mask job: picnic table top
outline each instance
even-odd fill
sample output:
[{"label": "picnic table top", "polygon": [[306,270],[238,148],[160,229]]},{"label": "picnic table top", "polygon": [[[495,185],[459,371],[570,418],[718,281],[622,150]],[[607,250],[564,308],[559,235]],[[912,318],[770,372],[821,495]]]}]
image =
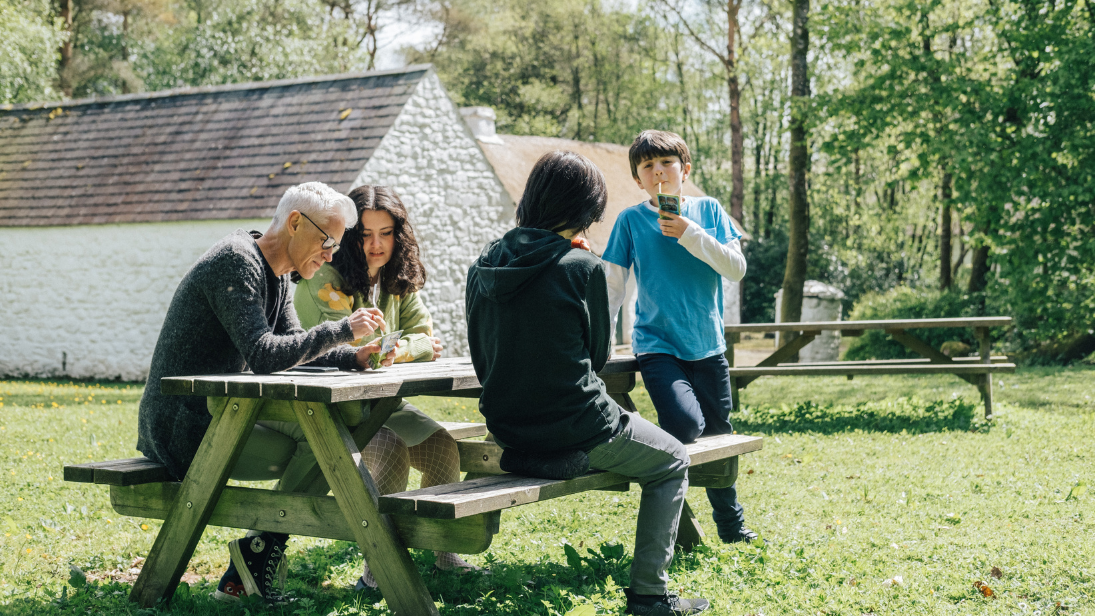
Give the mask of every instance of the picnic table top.
[{"label": "picnic table top", "polygon": [[[474,389],[481,387],[469,357],[443,358],[433,362],[418,362],[398,364],[377,370],[321,373],[282,372],[265,375],[247,373],[169,377],[161,380],[161,390],[166,395],[179,395],[224,396],[317,402],[328,404],[342,401],[414,396],[423,394]],[[632,355],[612,357],[599,374],[603,376],[636,372],[639,366]]]},{"label": "picnic table top", "polygon": [[935,328],[981,328],[998,327],[1011,325],[1012,317],[965,317],[960,318],[909,319],[891,320],[837,321],[770,323],[758,323],[731,325],[725,326],[725,333],[748,333],[786,331],[869,330]]}]

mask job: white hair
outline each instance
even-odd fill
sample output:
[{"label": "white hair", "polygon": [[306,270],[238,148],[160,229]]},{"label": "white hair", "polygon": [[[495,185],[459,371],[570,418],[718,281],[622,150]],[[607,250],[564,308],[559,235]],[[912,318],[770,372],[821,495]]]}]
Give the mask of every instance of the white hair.
[{"label": "white hair", "polygon": [[291,212],[295,210],[310,216],[321,218],[316,222],[327,222],[334,215],[342,216],[346,230],[352,228],[357,222],[356,206],[350,198],[338,192],[321,182],[308,182],[288,188],[277,206],[271,225],[275,229],[285,225]]}]

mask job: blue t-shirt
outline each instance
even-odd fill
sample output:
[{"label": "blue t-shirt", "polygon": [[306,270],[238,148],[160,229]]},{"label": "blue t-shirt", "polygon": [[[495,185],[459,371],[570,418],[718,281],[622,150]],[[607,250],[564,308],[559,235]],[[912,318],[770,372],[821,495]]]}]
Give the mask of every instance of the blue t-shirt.
[{"label": "blue t-shirt", "polygon": [[[721,276],[715,270],[680,246],[677,239],[662,235],[658,222],[658,215],[641,203],[623,211],[617,219],[602,259],[625,268],[634,267],[638,290],[635,324],[632,339],[634,353],[666,353],[688,362],[725,353]],[[724,244],[740,237],[720,203],[714,197],[686,198],[681,215],[701,225],[704,231]]]}]

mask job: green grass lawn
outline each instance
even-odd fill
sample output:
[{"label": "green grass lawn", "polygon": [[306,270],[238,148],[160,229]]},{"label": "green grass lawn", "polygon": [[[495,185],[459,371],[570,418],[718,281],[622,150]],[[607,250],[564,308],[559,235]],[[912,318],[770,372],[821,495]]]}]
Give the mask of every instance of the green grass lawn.
[{"label": "green grass lawn", "polygon": [[[768,540],[768,545],[726,546],[714,542],[709,506],[701,489],[690,489],[689,499],[708,532],[709,544],[674,560],[671,589],[712,599],[712,614],[1095,614],[1095,509],[1088,491],[1095,455],[1095,369],[1029,369],[996,378],[997,420],[987,425],[974,388],[952,376],[911,377],[760,379],[742,393],[743,411],[731,416],[739,432],[765,435],[764,450],[744,457],[738,486],[750,526]],[[0,610],[4,614],[151,614],[126,600],[135,573],[160,524],[113,513],[105,486],[63,483],[62,464],[133,456],[139,385],[0,380]],[[626,492],[594,492],[518,508],[503,513],[501,531],[489,551],[468,559],[493,571],[490,576],[440,574],[433,570],[431,554],[415,552],[416,562],[443,614],[593,614],[622,612],[639,491]],[[347,591],[360,570],[361,558],[355,544],[299,537],[290,541],[290,593],[299,598],[293,605],[268,609],[253,603],[224,606],[208,597],[228,560],[226,541],[242,534],[239,530],[210,527],[199,544],[184,584],[169,607],[173,614],[387,614],[380,594]],[[418,399],[414,402],[441,420],[477,420],[474,404],[462,399]],[[655,419],[649,399],[640,387],[634,398],[645,416]],[[991,599],[975,588],[976,581],[991,587]],[[70,572],[73,565],[87,574],[87,584]]]}]

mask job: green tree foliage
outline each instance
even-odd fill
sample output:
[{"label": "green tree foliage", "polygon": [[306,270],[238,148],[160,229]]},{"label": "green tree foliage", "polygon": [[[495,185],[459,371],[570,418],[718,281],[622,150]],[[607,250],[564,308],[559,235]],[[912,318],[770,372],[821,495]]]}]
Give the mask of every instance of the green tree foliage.
[{"label": "green tree foliage", "polygon": [[858,79],[827,97],[821,110],[832,127],[825,145],[831,164],[845,174],[853,156],[889,161],[890,182],[914,187],[930,196],[946,175],[953,178],[953,204],[957,211],[963,246],[971,255],[969,290],[986,290],[985,299],[997,312],[1016,317],[1018,326],[1011,339],[1016,348],[1042,347],[1061,359],[1078,359],[1094,348],[1095,250],[1088,237],[1095,226],[1095,13],[1085,2],[1024,2],[962,2],[902,3],[870,7],[859,2],[829,3],[826,8],[840,52],[853,62]]},{"label": "green tree foliage", "polygon": [[56,51],[64,36],[59,25],[54,22],[48,1],[43,0],[0,0],[0,103],[15,103],[58,98],[58,92],[53,88],[56,77]]},{"label": "green tree foliage", "polygon": [[316,3],[309,0],[283,0],[274,4],[263,0],[241,0],[205,4],[200,11],[192,10],[181,16],[183,22],[161,32],[159,38],[142,49],[134,63],[149,89],[154,90],[182,86],[209,85],[288,78],[309,75],[340,72],[353,68],[363,68],[361,53],[342,45],[348,25],[345,20],[329,19]]}]

